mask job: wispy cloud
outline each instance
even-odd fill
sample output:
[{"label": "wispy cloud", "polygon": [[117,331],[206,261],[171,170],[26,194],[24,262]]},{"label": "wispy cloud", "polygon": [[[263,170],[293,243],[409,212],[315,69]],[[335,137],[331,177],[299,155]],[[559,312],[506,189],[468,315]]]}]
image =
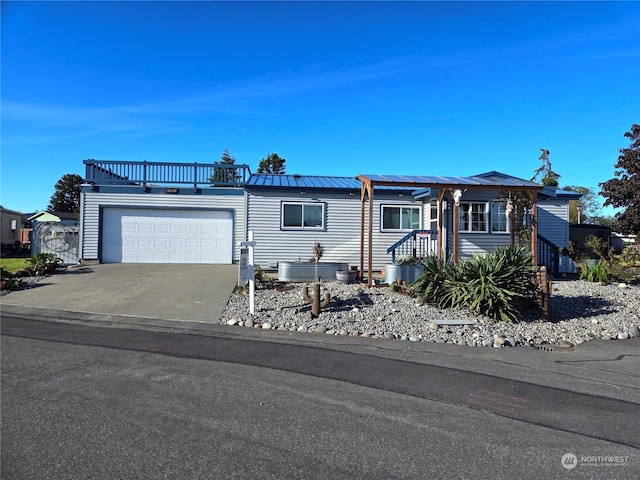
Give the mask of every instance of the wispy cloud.
[{"label": "wispy cloud", "polygon": [[4,143],[15,143],[45,141],[110,134],[148,136],[188,129],[193,116],[215,112],[236,115],[273,115],[266,107],[261,106],[262,100],[342,87],[378,78],[408,73],[424,67],[412,57],[403,57],[352,68],[331,70],[323,66],[308,67],[296,72],[278,72],[265,77],[251,79],[193,95],[159,99],[144,103],[103,107],[82,106],[82,107],[50,103],[32,103],[27,101],[3,100]]}]

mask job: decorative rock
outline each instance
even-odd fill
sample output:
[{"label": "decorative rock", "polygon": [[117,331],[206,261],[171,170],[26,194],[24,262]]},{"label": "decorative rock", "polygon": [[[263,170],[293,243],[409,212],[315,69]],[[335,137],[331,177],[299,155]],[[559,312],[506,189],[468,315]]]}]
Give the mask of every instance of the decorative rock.
[{"label": "decorative rock", "polygon": [[623,282],[621,283],[619,283],[618,286],[620,288],[628,288],[627,284]]},{"label": "decorative rock", "polygon": [[630,332],[629,332],[631,336],[636,337],[640,337],[640,328],[637,326],[635,325],[631,327]]},{"label": "decorative rock", "polygon": [[618,339],[622,339],[622,340],[630,338],[629,337],[629,333],[625,332],[619,332],[617,336]]},{"label": "decorative rock", "polygon": [[325,333],[328,335],[335,335],[335,330],[333,329],[330,330],[327,330]]},{"label": "decorative rock", "polygon": [[494,335],[493,340],[495,345],[496,344],[501,346],[504,345],[506,343],[506,339],[498,335]]},{"label": "decorative rock", "polygon": [[245,323],[244,321],[239,321],[237,325],[241,327],[243,327]]},{"label": "decorative rock", "polygon": [[492,339],[485,339],[482,341],[482,345],[486,347],[494,345]]},{"label": "decorative rock", "polygon": [[255,323],[253,327],[255,329],[261,329],[262,327],[263,326],[259,323]]},{"label": "decorative rock", "polygon": [[506,346],[515,347],[516,345],[516,340],[512,337],[507,337],[505,340],[505,344]]},{"label": "decorative rock", "polygon": [[314,333],[323,334],[325,334],[327,330],[325,327],[319,326],[317,328],[316,326],[313,330]]},{"label": "decorative rock", "polygon": [[236,325],[239,322],[235,319],[232,319],[227,322],[227,325],[232,326]]},{"label": "decorative rock", "polygon": [[409,341],[415,342],[419,342],[420,340],[421,339],[417,336],[415,335],[411,335],[408,337]]},{"label": "decorative rock", "polygon": [[251,319],[244,321],[244,326],[247,328],[253,328],[254,324],[254,323]]},{"label": "decorative rock", "polygon": [[352,312],[357,313],[360,311],[360,308],[356,307],[355,306],[352,310]]},{"label": "decorative rock", "polygon": [[606,333],[601,336],[601,340],[611,340],[612,338],[610,334]]},{"label": "decorative rock", "polygon": [[345,318],[345,322],[348,323],[354,323],[354,318],[350,316],[349,316]]},{"label": "decorative rock", "polygon": [[346,330],[340,330],[338,334],[338,335],[342,336],[346,336],[347,334]]},{"label": "decorative rock", "polygon": [[391,333],[384,333],[382,336],[382,338],[389,339],[395,339],[395,336]]},{"label": "decorative rock", "polygon": [[499,344],[495,342],[493,344],[494,349],[495,348],[502,348],[503,345],[501,344]]},{"label": "decorative rock", "polygon": [[298,327],[296,331],[299,332],[307,332],[307,328],[305,326],[301,326],[299,327]]},{"label": "decorative rock", "polygon": [[594,319],[591,320],[592,323],[596,325],[600,324],[599,323],[599,320],[594,318]]},{"label": "decorative rock", "polygon": [[262,329],[268,330],[272,328],[272,325],[270,323],[266,322],[262,325]]},{"label": "decorative rock", "polygon": [[372,333],[368,332],[364,332],[366,333],[362,333],[361,336],[362,337],[366,338],[370,338],[372,335]]},{"label": "decorative rock", "polygon": [[430,322],[428,325],[428,327],[432,330],[436,330],[440,327],[439,326],[438,324],[434,322]]}]

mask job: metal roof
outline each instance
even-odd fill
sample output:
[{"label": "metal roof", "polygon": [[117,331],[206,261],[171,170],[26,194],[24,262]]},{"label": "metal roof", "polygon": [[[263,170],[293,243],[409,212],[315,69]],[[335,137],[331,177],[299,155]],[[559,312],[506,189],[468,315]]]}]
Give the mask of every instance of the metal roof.
[{"label": "metal roof", "polygon": [[426,187],[431,188],[464,187],[491,188],[512,188],[517,187],[536,190],[541,190],[543,185],[493,171],[487,173],[466,177],[460,177],[392,175],[368,175],[362,174],[357,177],[315,176],[306,175],[251,174],[245,185],[246,188],[303,188],[361,190],[361,180],[374,182],[376,189],[383,189],[409,191],[422,190]]},{"label": "metal roof", "polygon": [[[361,187],[361,181],[356,177],[316,176],[301,175],[261,174],[252,174],[249,178],[245,185],[246,189],[267,187],[280,188],[294,188],[327,189],[355,190],[360,191]],[[380,190],[390,190],[406,192],[411,192],[414,188],[403,186],[380,186]]]},{"label": "metal roof", "polygon": [[376,184],[384,184],[388,185],[393,184],[408,185],[415,184],[417,188],[430,186],[436,188],[439,186],[448,187],[493,187],[497,188],[514,187],[519,187],[535,189],[542,189],[542,185],[529,181],[506,175],[496,172],[489,172],[489,173],[466,177],[453,176],[449,177],[439,176],[392,175],[376,175],[362,174],[358,177],[365,180],[367,179]]},{"label": "metal roof", "polygon": [[299,175],[259,174],[252,174],[245,185],[247,187],[278,187],[309,188],[359,189],[361,188],[361,182],[354,177],[315,176]]}]

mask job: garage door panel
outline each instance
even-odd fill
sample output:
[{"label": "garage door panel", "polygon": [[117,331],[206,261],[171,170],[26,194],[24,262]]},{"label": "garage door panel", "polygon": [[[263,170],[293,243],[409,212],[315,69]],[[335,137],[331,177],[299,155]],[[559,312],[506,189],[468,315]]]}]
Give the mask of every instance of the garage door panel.
[{"label": "garage door panel", "polygon": [[232,212],[226,211],[142,209],[128,208],[105,208],[103,212],[101,261],[105,262],[142,263],[232,263]]}]

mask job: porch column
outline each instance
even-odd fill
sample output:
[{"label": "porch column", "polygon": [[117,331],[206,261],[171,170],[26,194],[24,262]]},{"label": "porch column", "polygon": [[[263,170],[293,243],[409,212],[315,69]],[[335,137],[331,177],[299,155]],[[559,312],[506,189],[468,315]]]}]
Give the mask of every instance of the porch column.
[{"label": "porch column", "polygon": [[528,193],[532,205],[531,210],[531,244],[532,262],[534,271],[537,270],[537,236],[538,232],[537,221],[537,191],[529,191]]},{"label": "porch column", "polygon": [[444,235],[443,224],[444,226],[443,217],[443,206],[444,198],[446,191],[444,188],[440,188],[438,196],[438,236],[437,240],[438,248],[438,258],[443,258],[443,243]]},{"label": "porch column", "polygon": [[368,198],[369,196],[369,211],[368,215],[369,219],[368,230],[368,277],[367,286],[373,286],[372,275],[372,249],[373,219],[373,207],[374,191],[374,187],[371,182],[369,185]]},{"label": "porch column", "polygon": [[360,280],[361,282],[364,274],[364,243],[365,221],[365,204],[366,190],[366,186],[364,181],[362,181],[361,186],[361,214],[360,237],[360,256],[359,273],[361,277]]},{"label": "porch column", "polygon": [[458,219],[459,205],[455,200],[453,203],[453,261],[456,265],[458,262],[458,233],[459,223]]}]

